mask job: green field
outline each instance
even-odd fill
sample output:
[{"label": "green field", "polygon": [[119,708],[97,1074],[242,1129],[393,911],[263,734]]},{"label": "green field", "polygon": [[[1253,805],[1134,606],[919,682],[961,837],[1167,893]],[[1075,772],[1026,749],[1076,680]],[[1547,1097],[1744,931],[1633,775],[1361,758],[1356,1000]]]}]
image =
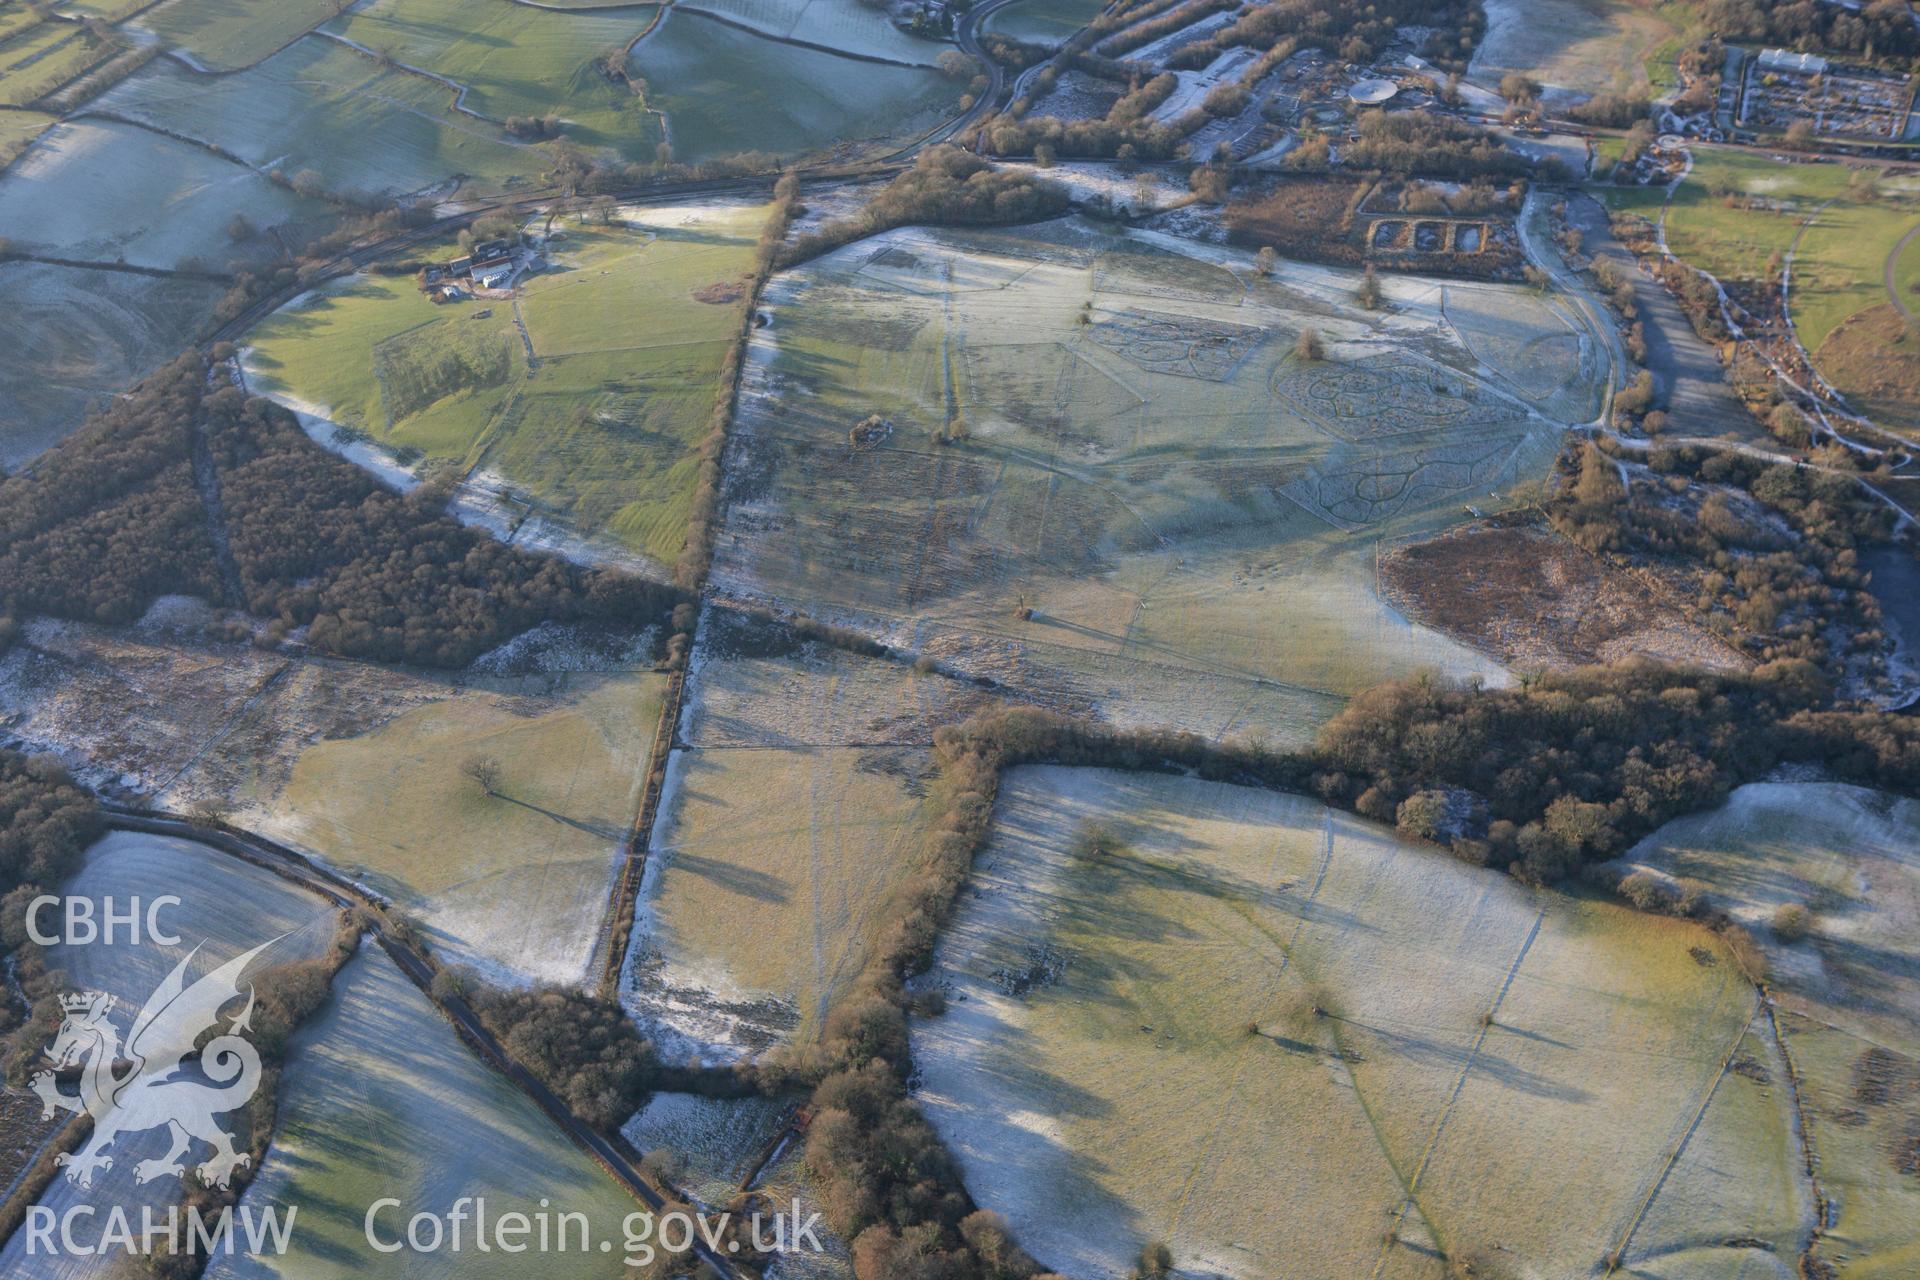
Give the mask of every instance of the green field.
[{"label": "green field", "polygon": [[147,5],[148,0],[73,0],[73,2],[61,5],[61,10],[85,17],[97,18],[108,23],[117,23]]},{"label": "green field", "polygon": [[[1667,216],[1668,243],[1677,256],[1728,281],[1778,279],[1791,251],[1791,309],[1797,335],[1820,369],[1844,394],[1861,396],[1863,408],[1898,425],[1911,425],[1920,414],[1920,363],[1894,350],[1902,375],[1889,381],[1872,357],[1890,335],[1887,325],[1869,318],[1889,303],[1884,281],[1885,264],[1904,234],[1920,221],[1920,192],[1896,175],[1877,178],[1840,164],[1781,164],[1763,152],[1696,147],[1694,171],[1674,194]],[[1632,210],[1658,220],[1664,188],[1622,189],[1599,185],[1595,192],[1613,208]],[[1912,258],[1896,264],[1896,283],[1911,307],[1920,297],[1909,292],[1920,270]],[[1840,333],[1857,316],[1872,335]]]},{"label": "green field", "polygon": [[293,1039],[281,1085],[278,1128],[272,1146],[242,1203],[300,1206],[291,1249],[282,1257],[217,1256],[205,1272],[211,1280],[265,1280],[270,1276],[318,1280],[350,1276],[515,1278],[530,1275],[527,1254],[475,1249],[470,1221],[461,1250],[375,1252],[364,1231],[369,1208],[382,1198],[399,1199],[402,1207],[384,1209],[374,1222],[383,1243],[404,1237],[408,1217],[417,1212],[446,1213],[462,1197],[484,1197],[490,1220],[511,1212],[585,1215],[592,1241],[611,1241],[611,1253],[577,1245],[540,1252],[538,1275],[559,1280],[619,1280],[623,1218],[641,1208],[604,1170],[563,1135],[524,1093],[472,1055],[446,1020],[377,947],[368,946],[335,977],[333,1000]]},{"label": "green field", "polygon": [[[1581,423],[1596,414],[1606,349],[1561,300],[1514,288],[1400,278],[1381,313],[1360,310],[1352,274],[1290,263],[1271,281],[1256,277],[1251,257],[1148,234],[1117,235],[1071,219],[1016,233],[891,232],[775,277],[762,297],[775,322],[757,333],[737,430],[759,482],[730,508],[741,534],[723,541],[717,572],[730,587],[831,615],[849,614],[1014,682],[1060,689],[1122,720],[1300,740],[1346,695],[1423,665],[1499,678],[1492,662],[1398,615],[1376,592],[1374,558],[1391,541],[1438,531],[1549,465],[1560,436],[1542,417]],[[877,445],[850,447],[848,429],[871,413],[891,420],[893,432]],[[1322,334],[1329,358],[1307,362],[1293,351],[1303,327]],[[952,420],[965,423],[965,442],[940,446],[932,437]]]},{"label": "green field", "polygon": [[505,186],[517,177],[536,175],[548,164],[543,150],[513,140],[498,126],[450,110],[450,91],[430,79],[386,67],[347,46],[317,36],[304,38],[245,71],[214,77],[195,74],[167,59],[157,60],[100,97],[99,108],[214,144],[257,165],[278,167],[289,174],[312,169],[330,191],[390,194],[413,192],[460,174],[483,188]]},{"label": "green field", "polygon": [[[1479,1275],[1586,1276],[1617,1249],[1633,1275],[1774,1275],[1768,1255],[1793,1257],[1804,1211],[1786,1098],[1746,1084],[1748,1073],[1781,1070],[1770,1058],[1755,990],[1707,929],[1586,899],[1535,892],[1302,797],[1159,776],[1047,767],[1016,769],[1003,780],[993,833],[930,979],[950,988],[946,1014],[913,1025],[922,1106],[960,1160],[975,1198],[1006,1215],[1025,1246],[1068,1274],[1116,1274],[1145,1239],[1167,1239],[1183,1273],[1296,1279],[1441,1276],[1444,1258]],[[1085,831],[1102,831],[1105,851],[1083,852]],[[1670,1270],[1675,1247],[1692,1251],[1687,1268]]]},{"label": "green field", "polygon": [[251,66],[297,40],[300,36],[336,16],[343,7],[335,0],[276,0],[271,4],[254,3],[249,0],[169,0],[144,18],[143,23],[174,47],[187,52],[198,64],[219,71],[232,71]]},{"label": "green field", "polygon": [[[406,277],[357,277],[278,313],[250,336],[249,368],[262,389],[303,402],[333,421],[366,433],[389,448],[414,450],[526,493],[538,507],[582,536],[605,534],[659,562],[670,563],[682,547],[695,477],[694,447],[705,431],[725,350],[741,322],[742,292],[766,206],[716,205],[629,210],[612,227],[571,225],[550,246],[551,268],[524,278],[516,297],[436,306]],[[694,293],[721,285],[713,303],[695,299]]]},{"label": "green field", "polygon": [[[588,970],[619,856],[634,819],[660,709],[661,676],[646,674],[490,680],[415,706],[364,734],[321,741],[299,753],[282,790],[256,801],[259,825],[367,883],[423,921],[431,946],[449,962],[470,963],[510,981],[578,982]],[[498,760],[502,777],[489,797],[461,769],[477,755]]]},{"label": "green field", "polygon": [[646,82],[648,104],[665,114],[676,159],[695,161],[738,152],[768,152],[781,155],[806,154],[844,142],[900,138],[917,128],[929,128],[954,112],[966,85],[930,69],[863,62],[766,38],[701,16],[697,11],[676,12],[633,51],[632,68]]},{"label": "green field", "polygon": [[0,5],[0,41],[9,40],[41,22],[43,18],[30,5],[14,0]]},{"label": "green field", "polygon": [[14,27],[12,35],[0,35],[0,105],[27,105],[78,76],[107,56],[113,47],[95,38],[82,24],[70,22],[46,21]]},{"label": "green field", "polygon": [[651,160],[662,136],[657,115],[625,83],[611,78],[595,64],[604,57],[622,58],[622,50],[654,21],[654,6],[571,13],[483,0],[373,0],[324,28],[402,63],[446,78],[465,88],[464,107],[498,122],[514,116],[560,115],[566,121],[566,136],[582,146],[611,148],[633,160]]}]

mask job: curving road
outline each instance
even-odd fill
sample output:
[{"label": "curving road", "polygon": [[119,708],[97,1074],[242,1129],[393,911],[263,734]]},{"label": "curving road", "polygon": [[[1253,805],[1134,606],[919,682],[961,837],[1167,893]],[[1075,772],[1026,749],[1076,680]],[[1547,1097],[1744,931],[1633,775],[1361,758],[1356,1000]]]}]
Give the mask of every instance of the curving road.
[{"label": "curving road", "polygon": [[1920,223],[1902,235],[1885,260],[1883,274],[1884,286],[1890,300],[1904,320],[1911,322],[1915,319],[1915,312],[1901,296],[1897,284],[1897,262],[1904,252],[1920,233]]}]

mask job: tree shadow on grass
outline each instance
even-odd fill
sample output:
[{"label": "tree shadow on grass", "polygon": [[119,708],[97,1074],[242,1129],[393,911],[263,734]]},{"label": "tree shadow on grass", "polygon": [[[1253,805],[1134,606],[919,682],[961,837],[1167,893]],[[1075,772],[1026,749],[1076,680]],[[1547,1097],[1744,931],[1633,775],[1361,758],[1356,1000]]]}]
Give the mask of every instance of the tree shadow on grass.
[{"label": "tree shadow on grass", "polygon": [[604,819],[596,820],[575,819],[499,791],[492,791],[493,798],[530,810],[554,821],[602,839],[618,842],[625,841],[629,829],[623,824],[616,824]]},{"label": "tree shadow on grass", "polygon": [[684,871],[708,880],[721,889],[760,901],[782,905],[790,899],[790,887],[784,879],[762,871],[705,857],[682,850],[676,850],[666,859],[667,870]]}]

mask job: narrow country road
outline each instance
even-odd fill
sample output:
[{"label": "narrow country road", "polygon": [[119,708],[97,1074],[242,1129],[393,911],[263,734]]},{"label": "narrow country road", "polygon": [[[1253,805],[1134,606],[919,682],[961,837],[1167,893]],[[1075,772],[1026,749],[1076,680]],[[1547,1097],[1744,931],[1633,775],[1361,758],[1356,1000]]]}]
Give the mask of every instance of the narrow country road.
[{"label": "narrow country road", "polygon": [[1896,277],[1898,260],[1920,232],[1920,224],[1916,224],[1913,228],[1909,229],[1896,244],[1885,259],[1883,275],[1884,286],[1890,300],[1905,321],[1912,322],[1916,315],[1899,291]]}]

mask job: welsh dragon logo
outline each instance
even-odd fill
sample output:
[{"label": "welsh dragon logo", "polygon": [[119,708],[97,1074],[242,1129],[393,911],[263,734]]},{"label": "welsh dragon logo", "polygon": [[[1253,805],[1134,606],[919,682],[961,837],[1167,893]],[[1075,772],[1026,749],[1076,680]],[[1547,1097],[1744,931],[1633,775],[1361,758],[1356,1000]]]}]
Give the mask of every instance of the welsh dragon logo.
[{"label": "welsh dragon logo", "polygon": [[[82,1150],[56,1157],[67,1178],[81,1188],[90,1188],[97,1172],[112,1169],[114,1160],[105,1152],[120,1136],[165,1126],[172,1145],[163,1157],[140,1160],[134,1170],[137,1183],[185,1172],[183,1160],[195,1139],[214,1148],[212,1156],[195,1167],[199,1178],[209,1186],[228,1188],[234,1171],[251,1162],[214,1118],[246,1105],[260,1084],[261,1064],[257,1049],[239,1033],[249,1030],[255,995],[249,983],[245,1008],[200,1050],[200,1079],[183,1077],[184,1065],[202,1034],[216,1025],[222,1008],[240,995],[240,976],[271,941],[233,958],[188,986],[184,975],[199,947],[182,959],[144,1002],[124,1043],[109,1017],[116,999],[106,992],[92,990],[62,996],[63,1022],[47,1054],[55,1067],[35,1073],[29,1083],[43,1102],[43,1120],[60,1111],[89,1114],[95,1127]],[[81,1065],[78,1095],[61,1093],[55,1072]]]}]

